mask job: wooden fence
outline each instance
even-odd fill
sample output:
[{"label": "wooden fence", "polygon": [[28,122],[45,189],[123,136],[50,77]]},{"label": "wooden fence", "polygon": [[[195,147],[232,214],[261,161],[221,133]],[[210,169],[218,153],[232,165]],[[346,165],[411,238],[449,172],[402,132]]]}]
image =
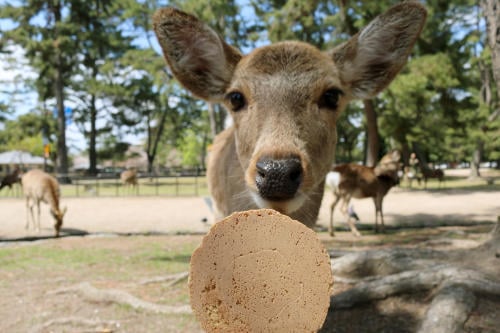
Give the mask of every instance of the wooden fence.
[{"label": "wooden fence", "polygon": [[[147,196],[201,196],[208,195],[207,183],[205,175],[189,176],[167,176],[145,175],[138,176],[138,186],[123,185],[118,176],[95,177],[79,176],[70,176],[65,177],[69,182],[60,185],[62,197],[91,197]],[[4,188],[0,193],[0,198],[13,197],[22,197],[22,191],[19,184],[15,184],[12,189]]]}]

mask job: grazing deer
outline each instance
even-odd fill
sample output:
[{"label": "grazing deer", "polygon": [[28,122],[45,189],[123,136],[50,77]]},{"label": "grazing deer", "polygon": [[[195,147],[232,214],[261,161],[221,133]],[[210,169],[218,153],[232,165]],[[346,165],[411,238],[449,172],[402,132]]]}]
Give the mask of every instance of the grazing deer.
[{"label": "grazing deer", "polygon": [[158,9],[153,18],[153,26],[167,62],[174,76],[195,95],[210,102],[222,102],[232,117],[234,126],[223,131],[215,138],[209,158],[207,173],[209,187],[214,201],[215,218],[219,219],[235,211],[262,208],[273,208],[311,227],[315,225],[324,192],[325,178],[335,154],[337,118],[348,102],[354,99],[366,99],[374,96],[386,87],[403,67],[413,46],[423,27],[426,15],[424,7],[415,2],[405,2],[389,9],[348,41],[324,53],[309,44],[296,41],[282,42],[258,48],[245,55],[226,43],[217,33],[194,16],[172,8]]},{"label": "grazing deer", "polygon": [[[398,171],[400,167],[399,162],[401,156],[399,151],[394,151],[385,155],[376,167],[368,167],[355,164],[342,164],[334,167],[332,172],[327,175],[326,182],[333,192],[335,197],[330,208],[330,218],[329,231],[331,236],[334,236],[333,217],[335,208],[340,200],[344,201],[340,210],[347,216],[347,208],[351,198],[363,199],[364,198],[373,198],[376,210],[375,215],[375,231],[378,232],[378,217],[380,214],[381,222],[381,230],[384,231],[384,223],[382,205],[385,196],[391,188],[399,183]],[[354,223],[349,216],[346,221],[350,227],[353,234],[357,236],[361,236]]]},{"label": "grazing deer", "polygon": [[121,172],[120,177],[122,184],[126,187],[130,187],[134,188],[138,185],[137,176],[137,170],[135,169],[128,169],[130,170],[125,170]]},{"label": "grazing deer", "polygon": [[16,184],[20,184],[21,182],[21,171],[19,167],[16,167],[11,173],[5,176],[2,180],[0,184],[0,190],[4,189],[3,188],[8,186],[10,190],[12,190],[12,186]]},{"label": "grazing deer", "polygon": [[[60,195],[60,190],[58,181],[50,175],[38,169],[34,169],[29,171],[22,176],[22,185],[24,194],[26,198],[27,216],[26,224],[25,228],[28,229],[30,224],[30,214],[35,230],[40,231],[40,202],[42,201],[46,203],[50,206],[50,211],[55,220],[55,236],[59,237],[60,230],[63,223],[63,218],[67,210],[66,206],[62,211],[59,207]],[[37,219],[35,220],[33,208],[36,204],[37,208]]]},{"label": "grazing deer", "polygon": [[421,168],[422,173],[422,177],[424,182],[424,187],[426,190],[427,186],[427,180],[430,178],[436,178],[438,181],[438,187],[441,188],[441,185],[444,181],[444,172],[440,169]]}]

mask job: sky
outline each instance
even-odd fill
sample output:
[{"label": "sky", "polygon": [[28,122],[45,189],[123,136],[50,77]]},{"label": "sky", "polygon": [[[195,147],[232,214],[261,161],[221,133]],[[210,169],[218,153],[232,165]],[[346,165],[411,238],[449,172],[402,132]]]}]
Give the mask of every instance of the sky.
[{"label": "sky", "polygon": [[[20,90],[30,90],[22,84],[26,79],[31,80],[36,79],[37,75],[35,71],[30,67],[28,62],[21,47],[13,45],[10,49],[12,56],[5,55],[0,53],[0,102],[10,105],[13,105],[14,113],[6,118],[10,119],[14,119],[21,115],[35,110],[41,107],[36,91],[28,91],[24,93],[15,93]],[[87,144],[83,136],[74,122],[67,124],[66,134],[66,138],[70,154],[76,154],[86,149]],[[149,42],[152,44],[152,48],[159,54],[161,54],[161,49],[155,37],[150,35],[149,41],[145,38],[137,38],[133,43],[142,48],[150,47]],[[242,15],[249,16],[253,16],[253,9],[250,8],[247,0],[239,0],[242,7]],[[12,29],[15,24],[10,20],[0,19],[0,31]],[[132,144],[140,144],[143,138],[132,135],[127,135],[121,139]],[[0,5],[9,4],[14,6],[21,2],[14,0],[0,0]],[[64,106],[72,107],[71,101],[66,100]],[[47,105],[55,105],[54,101],[48,100]],[[3,125],[0,122],[0,131]]]},{"label": "sky", "polygon": [[[6,48],[12,54],[6,54],[0,53],[0,102],[11,106],[14,112],[6,118],[11,120],[16,118],[20,115],[43,108],[41,104],[38,100],[38,94],[23,83],[27,80],[33,80],[37,78],[37,73],[33,70],[25,56],[22,47],[15,45],[10,45]],[[68,120],[66,131],[66,140],[70,154],[77,154],[83,151],[87,148],[87,143],[83,135],[74,122]],[[0,19],[0,31],[12,29],[15,26],[11,20]],[[123,140],[133,144],[141,144],[142,138],[134,135],[124,135]],[[150,47],[145,39],[138,39],[133,42],[140,47]],[[161,48],[154,37],[151,41],[155,50],[160,53]],[[69,100],[65,100],[65,106],[71,108],[75,105]],[[16,2],[0,0],[0,6],[9,3],[15,5]],[[55,100],[47,100],[46,105],[55,105]],[[0,131],[4,125],[0,122]]]}]

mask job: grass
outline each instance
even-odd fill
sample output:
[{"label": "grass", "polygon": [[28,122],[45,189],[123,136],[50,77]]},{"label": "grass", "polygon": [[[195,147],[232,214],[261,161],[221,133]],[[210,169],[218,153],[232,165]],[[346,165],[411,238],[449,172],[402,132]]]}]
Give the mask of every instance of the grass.
[{"label": "grass", "polygon": [[[440,185],[438,179],[432,179],[428,180],[427,185],[427,190],[448,190],[453,189],[458,190],[481,191],[500,191],[500,177],[495,177],[494,176],[495,180],[494,184],[487,184],[486,180],[482,178],[474,179],[469,179],[465,177],[445,177],[444,182]],[[419,187],[417,181],[413,181],[412,185],[412,189],[420,190],[424,189],[424,185],[423,181]],[[408,183],[402,179],[401,183],[401,187],[405,188],[409,188]]]},{"label": "grass", "polygon": [[[71,184],[67,184],[61,185],[62,197],[92,197],[101,196],[105,197],[122,196],[207,196],[209,195],[206,177],[162,177],[160,178],[143,178],[139,179],[139,185],[136,189],[123,187],[118,179],[84,179],[76,180]],[[494,184],[488,185],[484,178],[474,179],[469,179],[466,177],[452,176],[448,176],[440,188],[438,180],[430,179],[427,184],[427,190],[448,190],[452,189],[457,190],[482,191],[500,191],[500,173],[496,170],[491,170],[485,174],[485,178],[491,178],[495,180]],[[0,198],[5,197],[19,197],[23,196],[19,187],[12,190],[6,189],[0,192]],[[424,190],[423,182],[419,187],[415,180],[412,185],[412,189],[417,190]],[[401,181],[401,188],[408,188],[408,183],[405,181]]]},{"label": "grass", "polygon": [[107,239],[96,239],[86,245],[84,241],[68,246],[69,242],[43,242],[26,245],[19,245],[0,248],[0,266],[3,272],[20,272],[35,271],[39,274],[51,275],[54,271],[65,271],[70,275],[85,272],[88,278],[104,276],[118,280],[128,280],[136,278],[138,274],[159,275],[172,274],[188,270],[190,257],[192,252],[198,243],[194,241],[182,242],[175,246],[165,246],[164,242],[148,241],[149,238],[137,236],[135,241],[128,247],[118,246],[114,248],[106,244]]},{"label": "grass", "polygon": [[[204,196],[208,195],[208,190],[206,177],[163,177],[161,178],[143,178],[139,179],[139,185],[135,188],[123,186],[118,179],[75,179],[72,184],[61,184],[62,197],[89,197],[102,196],[106,197],[121,196]],[[0,198],[5,197],[22,197],[21,189],[17,186],[11,191],[7,189],[0,192]]]}]

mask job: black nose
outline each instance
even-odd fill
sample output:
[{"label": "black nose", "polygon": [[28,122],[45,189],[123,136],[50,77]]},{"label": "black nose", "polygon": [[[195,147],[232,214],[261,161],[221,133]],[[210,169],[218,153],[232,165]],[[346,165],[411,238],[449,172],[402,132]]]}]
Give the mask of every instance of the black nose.
[{"label": "black nose", "polygon": [[257,171],[256,179],[255,179],[257,188],[261,197],[265,199],[276,201],[289,199],[293,198],[299,187],[302,180],[302,165],[299,157],[292,157],[284,159],[273,159],[265,157],[258,160],[256,165]]}]

